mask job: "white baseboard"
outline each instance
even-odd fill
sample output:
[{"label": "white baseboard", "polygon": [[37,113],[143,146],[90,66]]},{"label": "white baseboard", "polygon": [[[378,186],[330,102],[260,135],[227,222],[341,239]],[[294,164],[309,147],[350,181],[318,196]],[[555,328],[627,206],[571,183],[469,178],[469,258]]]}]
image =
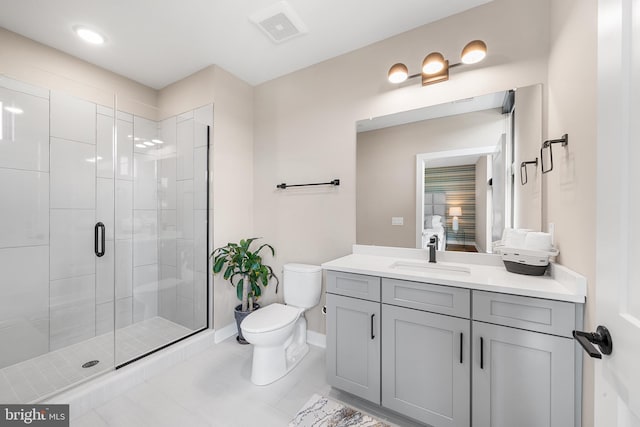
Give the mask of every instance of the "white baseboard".
[{"label": "white baseboard", "polygon": [[214,342],[217,344],[231,337],[238,334],[236,322],[234,322],[225,326],[220,329],[216,329],[215,332]]},{"label": "white baseboard", "polygon": [[326,335],[311,330],[307,330],[307,343],[314,346],[322,348],[326,348]]}]

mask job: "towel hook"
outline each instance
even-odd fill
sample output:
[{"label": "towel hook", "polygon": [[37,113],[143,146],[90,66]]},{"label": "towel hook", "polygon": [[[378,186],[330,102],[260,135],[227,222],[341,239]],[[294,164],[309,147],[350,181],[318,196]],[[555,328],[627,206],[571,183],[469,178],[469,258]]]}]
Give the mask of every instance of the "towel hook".
[{"label": "towel hook", "polygon": [[528,183],[527,167],[525,167],[529,164],[534,164],[537,168],[538,162],[538,158],[536,157],[534,161],[525,161],[521,162],[521,167],[520,171],[521,183],[523,186]]},{"label": "towel hook", "polygon": [[[544,141],[540,150],[541,166],[541,170],[543,174],[549,172],[553,170],[552,144],[560,143],[562,147],[566,147],[568,144],[568,134],[564,134],[561,138]],[[549,152],[549,159],[550,167],[547,169],[545,169],[544,155],[543,150],[548,148]]]}]

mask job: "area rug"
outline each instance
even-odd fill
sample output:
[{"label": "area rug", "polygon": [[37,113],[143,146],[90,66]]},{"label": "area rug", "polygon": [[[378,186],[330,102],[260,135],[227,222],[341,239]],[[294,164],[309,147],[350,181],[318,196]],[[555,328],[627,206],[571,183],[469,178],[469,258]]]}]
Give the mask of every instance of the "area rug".
[{"label": "area rug", "polygon": [[288,427],[390,427],[389,425],[378,420],[357,410],[328,398],[315,393],[290,422]]}]

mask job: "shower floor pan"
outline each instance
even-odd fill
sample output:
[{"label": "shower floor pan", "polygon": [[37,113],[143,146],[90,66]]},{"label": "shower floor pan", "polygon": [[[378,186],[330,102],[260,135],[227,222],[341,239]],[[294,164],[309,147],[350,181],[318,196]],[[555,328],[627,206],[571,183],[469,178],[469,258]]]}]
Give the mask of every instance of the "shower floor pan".
[{"label": "shower floor pan", "polygon": [[[114,344],[113,331],[58,350],[0,369],[0,403],[31,403],[39,401],[91,377],[114,369]],[[115,364],[119,365],[193,332],[192,330],[161,317],[154,317],[116,330],[116,353]]]}]

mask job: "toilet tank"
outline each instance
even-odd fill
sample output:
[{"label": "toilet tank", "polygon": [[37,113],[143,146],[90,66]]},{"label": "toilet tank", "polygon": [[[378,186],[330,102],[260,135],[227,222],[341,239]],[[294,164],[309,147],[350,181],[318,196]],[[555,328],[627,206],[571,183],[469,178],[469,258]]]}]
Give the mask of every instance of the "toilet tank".
[{"label": "toilet tank", "polygon": [[294,264],[290,263],[283,266],[283,278],[284,302],[295,307],[307,309],[313,307],[318,304],[320,300],[322,277],[322,270],[320,266],[304,264]]}]

